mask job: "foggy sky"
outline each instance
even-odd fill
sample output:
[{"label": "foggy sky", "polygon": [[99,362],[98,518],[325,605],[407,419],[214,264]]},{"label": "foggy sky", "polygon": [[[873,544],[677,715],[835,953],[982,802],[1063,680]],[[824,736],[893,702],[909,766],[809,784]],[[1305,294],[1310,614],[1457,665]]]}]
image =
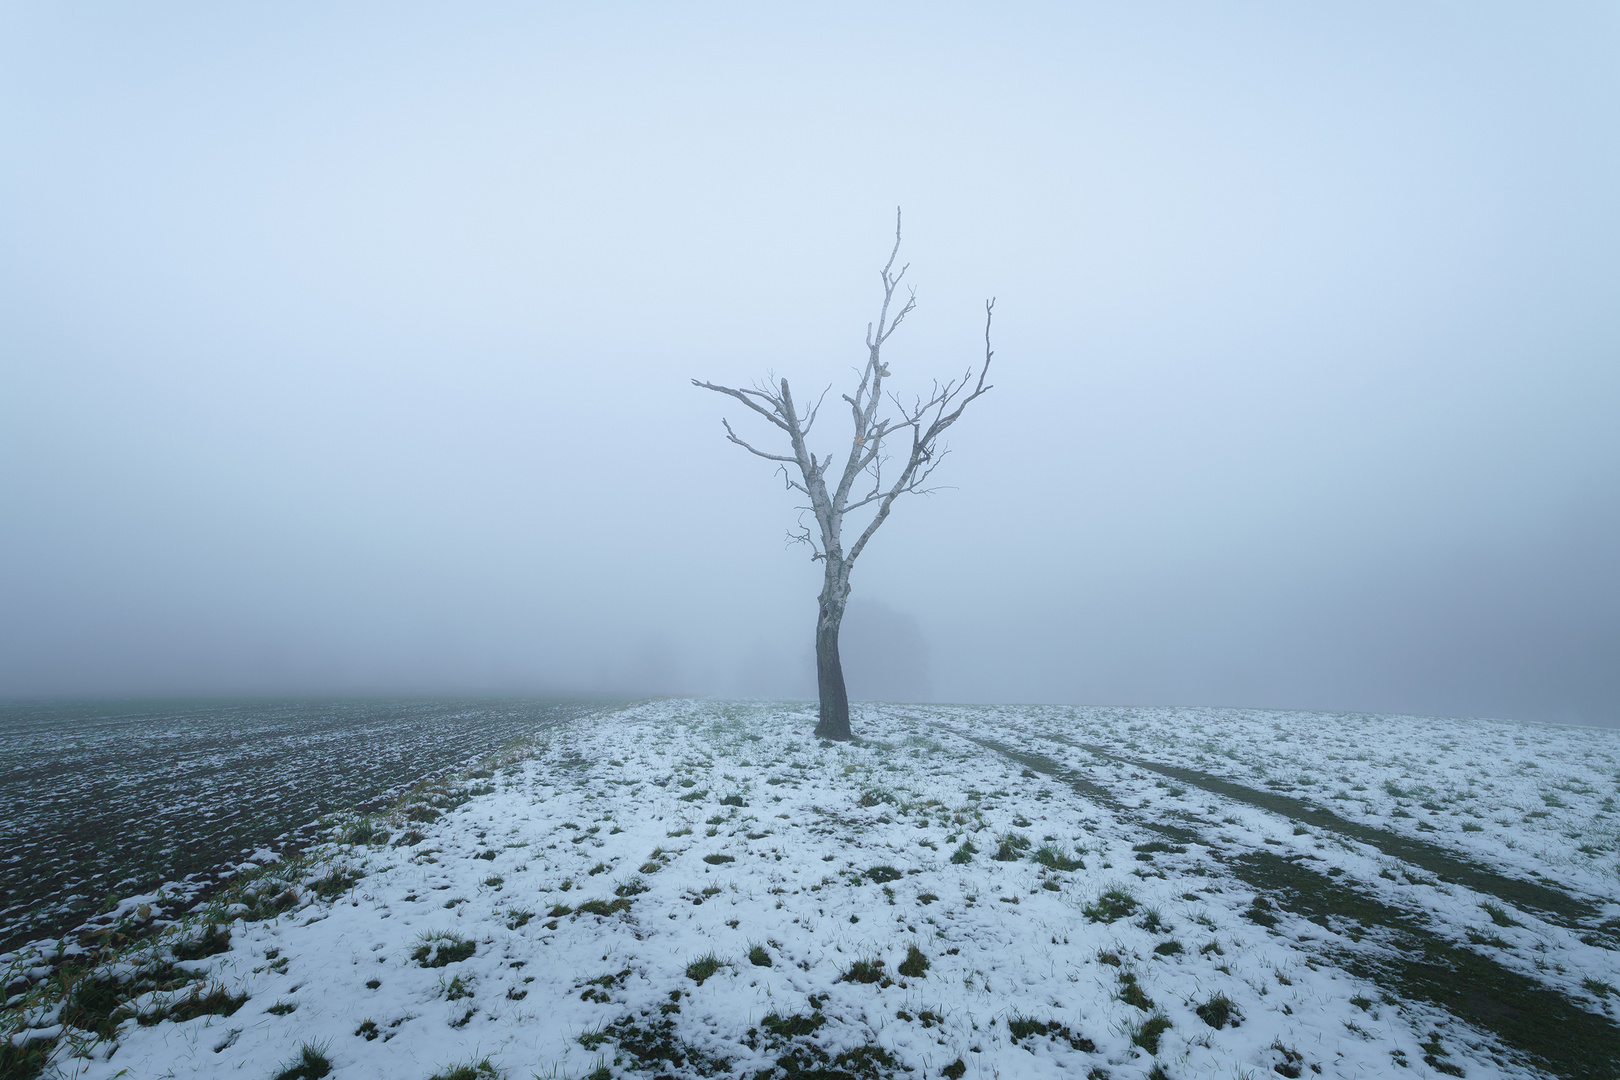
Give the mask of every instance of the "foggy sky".
[{"label": "foggy sky", "polygon": [[774,370],[804,395],[852,376],[900,204],[918,307],[886,354],[901,392],[959,372],[979,354],[983,299],[996,295],[994,388],[953,430],[939,494],[901,504],[856,567],[846,644],[852,695],[966,701],[1240,705],[1620,723],[1620,138],[1620,10],[1609,4],[942,6],[460,6],[8,5],[0,15],[0,696],[589,690],[808,697],[817,566],[785,541],[795,502],[766,464],[723,442],[720,417],[769,438],[691,377],[743,385]]}]

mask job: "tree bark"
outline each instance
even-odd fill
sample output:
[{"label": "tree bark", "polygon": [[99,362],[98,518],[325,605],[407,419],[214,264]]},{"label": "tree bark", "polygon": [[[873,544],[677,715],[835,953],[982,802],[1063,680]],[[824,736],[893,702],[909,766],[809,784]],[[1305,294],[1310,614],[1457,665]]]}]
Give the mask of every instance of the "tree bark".
[{"label": "tree bark", "polygon": [[[828,591],[836,591],[834,596],[823,595],[819,608],[816,632],[816,653],[819,699],[819,714],[815,737],[836,741],[847,741],[852,738],[847,692],[839,650],[839,632],[849,590],[846,582],[840,591],[833,581],[828,581]],[[829,566],[828,579],[834,578],[833,567]]]}]

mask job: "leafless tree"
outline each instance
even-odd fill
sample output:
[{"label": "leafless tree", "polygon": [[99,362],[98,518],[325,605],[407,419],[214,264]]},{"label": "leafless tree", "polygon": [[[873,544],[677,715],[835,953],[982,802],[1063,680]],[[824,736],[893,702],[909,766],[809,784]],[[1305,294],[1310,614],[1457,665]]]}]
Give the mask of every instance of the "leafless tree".
[{"label": "leafless tree", "polygon": [[[815,636],[820,710],[816,736],[842,741],[851,738],[847,693],[839,653],[839,631],[849,597],[851,569],[902,494],[931,492],[928,481],[948,451],[938,443],[941,435],[959,419],[967,405],[992,388],[985,381],[992,356],[990,330],[994,299],[986,301],[985,354],[976,376],[972,365],[960,379],[934,383],[928,397],[915,396],[909,404],[883,387],[891,372],[881,357],[881,349],[915,307],[915,290],[910,287],[898,311],[892,305],[909,265],[893,271],[900,245],[900,214],[897,209],[894,248],[881,273],[883,300],[877,323],[867,325],[867,358],[854,393],[841,395],[850,408],[854,432],[833,488],[829,489],[827,474],[835,455],[816,456],[806,444],[830,386],[805,414],[793,399],[787,378],[739,389],[693,379],[693,385],[733,397],[786,436],[789,452],[777,453],[758,448],[738,436],[727,420],[722,420],[728,439],[756,456],[778,463],[788,488],[802,494],[810,505],[799,508],[814,515],[815,528],[804,525],[790,539],[806,544],[825,569]],[[847,515],[865,508],[875,508],[848,549],[844,545]]]}]

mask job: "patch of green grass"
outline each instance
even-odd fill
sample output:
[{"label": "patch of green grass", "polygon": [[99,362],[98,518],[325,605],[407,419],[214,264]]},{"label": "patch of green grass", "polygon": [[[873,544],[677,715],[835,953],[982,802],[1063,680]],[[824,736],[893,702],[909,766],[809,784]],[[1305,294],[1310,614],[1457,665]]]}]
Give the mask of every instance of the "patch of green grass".
[{"label": "patch of green grass", "polygon": [[1182,945],[1177,941],[1173,940],[1169,940],[1156,945],[1153,951],[1156,955],[1167,956],[1181,954],[1184,950]]},{"label": "patch of green grass", "polygon": [[872,867],[865,871],[864,876],[876,883],[885,883],[900,880],[903,876],[902,872],[889,865],[879,865]]},{"label": "patch of green grass", "polygon": [[838,981],[852,982],[866,984],[878,983],[885,978],[883,970],[884,964],[881,959],[855,960],[840,976]]},{"label": "patch of green grass", "polygon": [[451,963],[467,960],[476,952],[476,944],[453,933],[447,932],[435,932],[423,935],[419,940],[418,946],[411,955],[411,959],[428,968],[444,967]]},{"label": "patch of green grass", "polygon": [[361,878],[361,874],[350,869],[333,867],[323,876],[309,885],[310,890],[317,896],[323,899],[330,900],[347,893]]},{"label": "patch of green grass", "polygon": [[1034,862],[1049,869],[1063,871],[1070,871],[1085,868],[1083,861],[1077,857],[1072,857],[1062,848],[1047,844],[1036,850],[1032,858]]},{"label": "patch of green grass", "polygon": [[783,1038],[789,1038],[813,1035],[826,1022],[826,1018],[819,1010],[815,1010],[808,1016],[795,1014],[784,1017],[774,1012],[766,1016],[761,1022],[761,1027],[773,1035]]},{"label": "patch of green grass", "polygon": [[1120,977],[1122,988],[1119,998],[1127,1004],[1145,1011],[1152,1011],[1155,1007],[1155,1003],[1140,987],[1134,974],[1127,972],[1121,972]]},{"label": "patch of green grass", "polygon": [[633,877],[615,888],[615,895],[619,897],[628,897],[638,895],[650,891],[650,887],[640,877]]},{"label": "patch of green grass", "polygon": [[1218,1030],[1227,1025],[1238,1027],[1241,1023],[1241,1014],[1234,1002],[1222,992],[1217,992],[1206,1001],[1195,1008],[1196,1014],[1209,1026]]},{"label": "patch of green grass", "polygon": [[67,995],[62,1017],[64,1023],[83,1030],[95,1032],[103,1037],[110,1037],[117,1024],[112,1017],[129,994],[121,992],[119,983],[112,975],[90,974],[73,983]]},{"label": "patch of green grass", "polygon": [[631,969],[626,968],[617,973],[600,976],[575,984],[582,989],[580,1000],[605,1004],[612,1002],[609,991],[622,987],[632,973]]},{"label": "patch of green grass", "polygon": [[173,947],[174,956],[177,960],[188,961],[198,960],[224,952],[229,949],[230,933],[227,927],[218,924],[209,926],[206,932],[200,937],[180,942]]},{"label": "patch of green grass", "polygon": [[58,1041],[54,1038],[33,1040],[22,1045],[14,1044],[8,1039],[0,1039],[0,1076],[7,1080],[34,1080],[43,1070]]},{"label": "patch of green grass", "polygon": [[897,970],[903,976],[909,978],[920,978],[925,976],[930,966],[930,962],[927,956],[914,944],[908,946],[907,956],[899,965]]},{"label": "patch of green grass", "polygon": [[467,1063],[447,1068],[433,1075],[429,1080],[501,1080],[504,1074],[487,1057],[475,1063]]},{"label": "patch of green grass", "polygon": [[1074,1049],[1087,1053],[1094,1053],[1096,1049],[1095,1044],[1090,1040],[1073,1032],[1068,1026],[1054,1020],[1043,1021],[1021,1013],[1015,1013],[1006,1020],[1012,1042],[1016,1045],[1024,1039],[1039,1036],[1067,1041]]},{"label": "patch of green grass", "polygon": [[724,964],[715,953],[711,952],[688,964],[684,973],[700,986],[709,978],[715,975]]},{"label": "patch of green grass", "polygon": [[1244,917],[1258,925],[1269,928],[1275,926],[1277,919],[1272,905],[1266,897],[1258,895],[1251,901],[1250,905],[1243,913]]},{"label": "patch of green grass", "polygon": [[[595,1044],[611,1040],[623,1056],[615,1055],[631,1073],[673,1074],[705,1076],[728,1075],[728,1061],[711,1057],[701,1048],[684,1041],[676,1034],[674,1022],[668,1018],[645,1020],[626,1014],[591,1037]],[[605,1076],[612,1075],[605,1065],[600,1068]],[[582,1035],[579,1040],[584,1044],[587,1037]]]},{"label": "patch of green grass", "polygon": [[978,853],[978,849],[970,839],[964,839],[963,843],[950,857],[950,863],[961,865],[971,862],[974,854]]},{"label": "patch of green grass", "polygon": [[1500,927],[1513,927],[1521,925],[1511,918],[1501,906],[1491,902],[1486,902],[1481,905],[1489,915],[1493,923]]},{"label": "patch of green grass", "polygon": [[147,1026],[164,1019],[176,1022],[183,1022],[205,1015],[231,1016],[249,999],[247,994],[230,994],[223,985],[215,984],[205,992],[200,987],[194,988],[189,995],[166,1006],[154,1013],[140,1017],[140,1023]]},{"label": "patch of green grass", "polygon": [[[1273,1072],[1291,1080],[1302,1076],[1304,1060],[1303,1055],[1293,1048],[1284,1045],[1280,1039],[1276,1039],[1269,1048],[1277,1052],[1284,1059],[1272,1066]],[[1398,1049],[1394,1054],[1402,1054]]]},{"label": "patch of green grass", "polygon": [[1123,887],[1115,886],[1103,891],[1094,902],[1085,905],[1082,910],[1090,921],[1110,923],[1133,914],[1139,906],[1133,895]]},{"label": "patch of green grass", "polygon": [[593,914],[605,918],[621,912],[626,912],[631,908],[632,900],[620,897],[612,901],[597,899],[590,900],[579,904],[575,910],[576,914]]},{"label": "patch of green grass", "polygon": [[389,838],[389,832],[378,828],[373,818],[369,816],[363,816],[352,822],[342,835],[343,841],[354,845],[386,844]]},{"label": "patch of green grass", "polygon": [[264,1011],[268,1014],[280,1016],[291,1014],[298,1008],[297,1003],[278,1000]]},{"label": "patch of green grass", "polygon": [[721,798],[720,804],[725,806],[744,807],[747,805],[742,794],[738,793],[732,793]]},{"label": "patch of green grass", "polygon": [[272,1080],[318,1080],[331,1074],[332,1066],[326,1052],[327,1046],[303,1043],[296,1057],[275,1074]]},{"label": "patch of green grass", "polygon": [[1031,845],[1029,838],[1013,832],[1009,832],[1000,837],[997,851],[992,856],[993,860],[1007,862],[1017,860],[1022,852],[1028,849]]},{"label": "patch of green grass", "polygon": [[1164,1032],[1171,1029],[1172,1024],[1166,1016],[1156,1013],[1131,1029],[1131,1041],[1151,1055],[1157,1055],[1160,1040]]},{"label": "patch of green grass", "polygon": [[767,967],[772,966],[772,960],[769,953],[762,945],[752,943],[747,955],[749,960],[754,966]]}]

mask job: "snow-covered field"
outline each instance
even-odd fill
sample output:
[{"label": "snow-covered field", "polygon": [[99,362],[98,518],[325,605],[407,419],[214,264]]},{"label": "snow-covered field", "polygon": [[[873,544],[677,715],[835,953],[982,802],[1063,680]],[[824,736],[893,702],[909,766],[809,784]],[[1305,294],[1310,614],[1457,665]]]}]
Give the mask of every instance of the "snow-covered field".
[{"label": "snow-covered field", "polygon": [[336,701],[0,703],[0,903],[0,949],[70,929],[97,910],[110,893],[118,897],[215,870],[222,861],[253,851],[333,810],[356,806],[479,753],[496,750],[524,732],[594,711],[600,704],[542,699],[504,700],[369,699]]},{"label": "snow-covered field", "polygon": [[[386,818],[344,821],[310,862],[245,867],[234,889],[183,927],[91,972],[64,996],[45,983],[7,1003],[35,1048],[52,1047],[46,1075],[94,1077],[315,1076],[346,1078],[691,1076],[941,1077],[1614,1076],[1620,1041],[1620,887],[1616,851],[1620,732],[1484,722],[1224,711],[902,706],[860,708],[855,745],[817,743],[807,707],[666,701],[571,725],[494,767],[417,791]],[[1470,886],[1389,855],[1373,839],[1427,843],[1482,871]],[[1366,830],[1357,838],[1244,800],[1239,789],[1305,799]],[[1527,882],[1569,902],[1516,905],[1496,880]],[[13,972],[45,968],[38,954],[6,956]],[[1228,782],[1222,795],[1185,778],[1192,773]],[[138,924],[140,897],[120,909]]]}]

